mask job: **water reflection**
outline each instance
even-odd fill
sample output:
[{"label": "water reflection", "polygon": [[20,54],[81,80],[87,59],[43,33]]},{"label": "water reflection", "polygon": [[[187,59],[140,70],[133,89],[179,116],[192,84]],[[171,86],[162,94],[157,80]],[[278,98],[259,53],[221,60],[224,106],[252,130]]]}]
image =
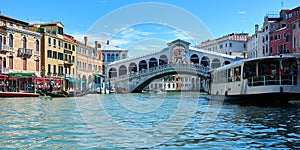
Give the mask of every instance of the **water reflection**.
[{"label": "water reflection", "polygon": [[[89,95],[83,98],[56,99],[50,100],[42,100],[38,98],[14,99],[12,98],[0,100],[0,149],[16,148],[27,149],[52,149],[56,148],[63,149],[124,148],[141,148],[146,147],[154,149],[183,149],[187,148],[192,149],[232,149],[287,148],[296,149],[300,148],[300,103],[294,103],[282,106],[244,106],[224,103],[219,104],[207,100],[205,95],[191,93],[184,95],[177,93],[161,96],[157,95],[142,94],[130,95],[141,101],[149,101],[149,97],[153,102],[157,99],[164,100],[156,104],[154,111],[143,113],[124,108],[122,104],[117,101],[115,95]],[[127,132],[126,137],[121,137],[123,131]],[[218,112],[215,118],[212,117]],[[150,107],[146,105],[144,109]]]}]

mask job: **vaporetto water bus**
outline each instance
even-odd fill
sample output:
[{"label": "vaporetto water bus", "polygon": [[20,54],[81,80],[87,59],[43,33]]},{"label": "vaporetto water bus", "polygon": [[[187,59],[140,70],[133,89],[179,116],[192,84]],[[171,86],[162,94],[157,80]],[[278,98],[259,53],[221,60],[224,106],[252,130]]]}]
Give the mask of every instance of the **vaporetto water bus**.
[{"label": "vaporetto water bus", "polygon": [[216,69],[211,71],[211,78],[210,93],[214,99],[215,98],[220,97],[226,101],[239,102],[283,102],[287,102],[293,99],[299,98],[300,92],[297,58],[293,56],[282,55],[278,56],[270,56],[258,58],[247,59],[241,60],[225,66]]}]

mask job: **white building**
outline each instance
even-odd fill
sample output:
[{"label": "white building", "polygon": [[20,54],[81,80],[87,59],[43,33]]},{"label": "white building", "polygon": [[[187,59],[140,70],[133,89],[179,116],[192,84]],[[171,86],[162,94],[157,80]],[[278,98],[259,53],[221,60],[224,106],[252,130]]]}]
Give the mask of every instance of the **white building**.
[{"label": "white building", "polygon": [[216,39],[204,41],[196,47],[198,48],[210,51],[220,52],[220,53],[232,55],[240,57],[245,57],[247,48],[246,46],[248,38],[249,38],[248,33],[237,33],[239,34],[231,33],[233,34],[226,35],[222,37]]},{"label": "white building", "polygon": [[107,65],[112,62],[127,58],[128,56],[128,50],[122,49],[116,46],[109,45],[109,41],[108,43],[99,45],[101,49],[102,53],[102,71],[104,75],[107,75]]},{"label": "white building", "polygon": [[255,25],[255,34],[250,37],[247,43],[247,58],[253,58],[262,57],[263,55],[263,35],[262,31],[260,31],[258,30],[259,26],[257,25]]}]

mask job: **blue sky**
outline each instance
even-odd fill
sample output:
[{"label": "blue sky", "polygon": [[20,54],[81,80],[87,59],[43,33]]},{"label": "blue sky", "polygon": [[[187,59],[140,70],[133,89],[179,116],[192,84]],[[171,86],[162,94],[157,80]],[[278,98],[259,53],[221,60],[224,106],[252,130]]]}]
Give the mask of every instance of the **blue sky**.
[{"label": "blue sky", "polygon": [[[264,16],[270,11],[280,11],[283,1],[283,8],[291,9],[300,6],[300,1],[296,0],[253,0],[249,1],[235,0],[212,0],[208,1],[200,0],[156,0],[150,1],[126,0],[92,0],[88,1],[58,0],[44,1],[36,0],[24,1],[18,0],[14,1],[4,0],[0,0],[0,12],[4,15],[19,19],[31,23],[61,21],[65,26],[65,32],[72,35],[80,40],[86,35],[91,36],[89,40],[91,44],[96,40],[103,42],[110,39],[110,44],[129,50],[130,55],[134,55],[160,49],[166,46],[166,42],[180,38],[189,41],[192,46],[197,44],[201,41],[222,36],[227,34],[245,32],[252,35],[254,31],[254,24],[262,25]],[[97,32],[97,36],[93,33]]]}]

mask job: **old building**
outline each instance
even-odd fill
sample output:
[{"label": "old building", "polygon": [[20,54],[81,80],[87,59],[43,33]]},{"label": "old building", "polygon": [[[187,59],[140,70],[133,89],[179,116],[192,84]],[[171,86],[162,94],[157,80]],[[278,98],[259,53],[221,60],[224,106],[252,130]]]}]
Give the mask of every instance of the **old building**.
[{"label": "old building", "polygon": [[2,15],[0,15],[0,73],[0,80],[2,85],[6,81],[6,86],[11,87],[21,87],[21,90],[26,90],[27,86],[26,85],[34,81],[27,79],[18,80],[18,79],[14,80],[10,80],[8,84],[7,78],[9,73],[20,73],[18,78],[22,78],[23,75],[40,76],[40,58],[39,60],[40,52],[40,44],[41,36],[39,33],[27,30],[26,27],[30,24],[25,22],[12,18]]}]

